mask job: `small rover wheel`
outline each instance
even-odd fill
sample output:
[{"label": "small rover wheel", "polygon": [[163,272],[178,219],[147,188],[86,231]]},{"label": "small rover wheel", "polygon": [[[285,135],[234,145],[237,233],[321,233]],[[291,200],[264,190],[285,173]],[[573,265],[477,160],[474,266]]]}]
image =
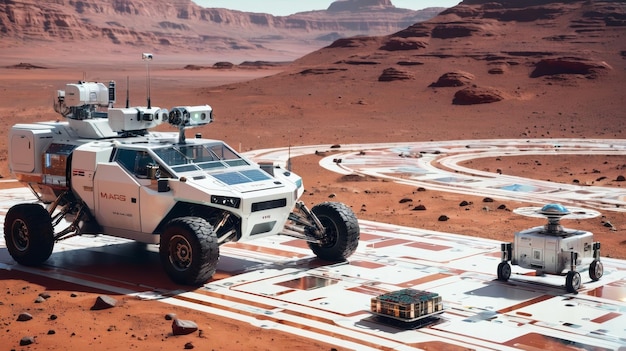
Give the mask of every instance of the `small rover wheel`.
[{"label": "small rover wheel", "polygon": [[39,265],[48,259],[53,251],[54,241],[54,230],[51,217],[47,210],[42,206],[38,204],[19,204],[10,208],[5,217],[4,228],[4,232],[5,242],[10,255],[19,263],[23,265],[34,266]]},{"label": "small rover wheel", "polygon": [[357,248],[360,236],[360,229],[357,218],[351,209],[346,205],[342,203],[332,202],[325,202],[314,206],[311,210],[319,220],[325,229],[323,241],[321,244],[311,242],[307,243],[315,255],[321,259],[329,261],[343,261],[353,254]]},{"label": "small rover wheel", "polygon": [[581,286],[581,278],[580,274],[576,271],[569,271],[566,276],[566,284],[565,284],[567,292],[572,293],[576,293]]},{"label": "small rover wheel", "polygon": [[603,275],[603,266],[602,262],[598,260],[595,260],[591,262],[589,269],[589,274],[590,278],[594,281],[598,281]]},{"label": "small rover wheel", "polygon": [[509,263],[507,262],[500,262],[497,268],[497,279],[501,281],[508,281],[511,275],[511,267]]},{"label": "small rover wheel", "polygon": [[204,219],[197,217],[182,217],[171,220],[166,226],[161,236],[159,252],[161,261],[164,269],[172,281],[180,284],[197,286],[201,285],[211,278],[215,272],[219,257],[219,246],[217,242],[217,238],[212,226]]}]

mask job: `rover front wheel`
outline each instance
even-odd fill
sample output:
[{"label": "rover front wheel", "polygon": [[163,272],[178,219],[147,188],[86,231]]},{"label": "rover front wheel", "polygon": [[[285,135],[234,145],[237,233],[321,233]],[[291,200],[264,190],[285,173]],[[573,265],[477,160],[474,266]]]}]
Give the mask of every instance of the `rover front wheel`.
[{"label": "rover front wheel", "polygon": [[212,226],[204,219],[197,217],[182,217],[171,220],[166,226],[160,238],[159,254],[164,269],[172,281],[180,284],[197,286],[201,285],[211,278],[215,272],[219,257],[219,246],[217,242],[217,238]]},{"label": "rover front wheel", "polygon": [[501,281],[508,281],[511,275],[511,267],[509,263],[507,262],[500,262],[497,268],[497,279]]},{"label": "rover front wheel", "polygon": [[589,269],[589,275],[592,280],[595,281],[599,280],[603,275],[603,264],[599,260],[595,260],[591,262]]},{"label": "rover front wheel", "polygon": [[10,208],[5,216],[4,229],[4,236],[6,245],[10,255],[20,264],[30,266],[34,266],[39,265],[48,259],[53,251],[54,241],[54,230],[51,217],[47,210],[42,206],[38,204],[19,204]]},{"label": "rover front wheel", "polygon": [[581,277],[579,273],[575,271],[569,271],[566,276],[566,283],[565,285],[567,292],[572,293],[576,293],[581,286]]},{"label": "rover front wheel", "polygon": [[321,243],[308,242],[308,244],[315,255],[321,259],[329,261],[344,261],[356,251],[360,235],[360,229],[357,218],[351,209],[346,205],[342,203],[330,202],[326,202],[314,206],[311,211],[319,220],[322,225],[325,229],[322,241]]}]

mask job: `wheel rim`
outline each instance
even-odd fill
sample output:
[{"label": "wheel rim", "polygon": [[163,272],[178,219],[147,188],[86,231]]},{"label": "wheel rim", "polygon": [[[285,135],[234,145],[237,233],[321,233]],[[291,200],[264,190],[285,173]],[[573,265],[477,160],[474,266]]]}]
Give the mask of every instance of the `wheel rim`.
[{"label": "wheel rim", "polygon": [[597,262],[595,266],[595,275],[598,279],[599,278],[603,275],[603,267],[602,263],[598,262]]},{"label": "wheel rim", "polygon": [[180,235],[176,235],[171,238],[169,246],[169,259],[172,265],[176,270],[183,271],[187,269],[191,266],[192,262],[192,248],[190,243],[184,236]]},{"label": "wheel rim", "polygon": [[572,286],[576,291],[579,287],[580,289],[581,282],[581,278],[579,273],[578,275],[577,271],[572,277]]},{"label": "wheel rim", "polygon": [[325,229],[325,235],[322,241],[322,247],[331,247],[335,245],[337,241],[339,231],[337,227],[333,221],[329,218],[323,217],[324,218],[319,218],[320,222]]},{"label": "wheel rim", "polygon": [[11,235],[15,248],[21,252],[28,250],[30,243],[30,239],[28,227],[24,221],[20,219],[18,219],[13,222],[11,233]]}]

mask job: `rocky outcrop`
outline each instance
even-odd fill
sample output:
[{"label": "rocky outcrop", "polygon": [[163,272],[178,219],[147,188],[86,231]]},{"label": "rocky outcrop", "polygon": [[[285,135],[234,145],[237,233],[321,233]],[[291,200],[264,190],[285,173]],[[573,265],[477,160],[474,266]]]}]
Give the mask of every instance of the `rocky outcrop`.
[{"label": "rocky outcrop", "polygon": [[578,58],[557,58],[553,59],[543,59],[536,63],[535,68],[530,76],[533,78],[544,76],[564,74],[575,74],[584,75],[590,78],[594,78],[599,72],[609,70],[610,66],[603,62],[596,63]]}]

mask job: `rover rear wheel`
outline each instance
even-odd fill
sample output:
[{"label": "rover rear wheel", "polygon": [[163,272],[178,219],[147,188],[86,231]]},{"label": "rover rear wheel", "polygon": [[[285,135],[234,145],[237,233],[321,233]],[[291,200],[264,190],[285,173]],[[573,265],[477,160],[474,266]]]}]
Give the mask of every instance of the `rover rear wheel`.
[{"label": "rover rear wheel", "polygon": [[508,281],[511,275],[511,267],[509,263],[507,262],[500,262],[497,268],[497,279],[501,281]]},{"label": "rover rear wheel", "polygon": [[603,266],[602,262],[598,260],[593,260],[595,261],[592,261],[589,267],[589,275],[592,280],[595,281],[599,280],[603,275]]},{"label": "rover rear wheel", "polygon": [[166,226],[161,236],[159,252],[161,261],[164,269],[172,281],[180,284],[197,286],[201,285],[211,278],[215,272],[219,257],[219,248],[216,235],[211,224],[199,217],[182,217],[171,220]]},{"label": "rover rear wheel", "polygon": [[569,271],[566,276],[566,283],[565,285],[567,292],[572,293],[576,293],[581,286],[581,277],[579,273],[575,271]]},{"label": "rover rear wheel", "polygon": [[342,203],[332,202],[326,202],[314,206],[311,211],[319,220],[325,229],[324,236],[322,243],[318,243],[308,242],[309,246],[316,256],[323,260],[332,261],[343,261],[353,254],[357,248],[360,235],[360,229],[357,218],[351,209],[346,205]]},{"label": "rover rear wheel", "polygon": [[54,241],[54,230],[51,217],[47,210],[40,204],[19,204],[14,206],[9,209],[5,217],[4,230],[5,243],[10,254],[18,263],[29,266],[34,266],[39,265],[48,259],[53,251]]}]

